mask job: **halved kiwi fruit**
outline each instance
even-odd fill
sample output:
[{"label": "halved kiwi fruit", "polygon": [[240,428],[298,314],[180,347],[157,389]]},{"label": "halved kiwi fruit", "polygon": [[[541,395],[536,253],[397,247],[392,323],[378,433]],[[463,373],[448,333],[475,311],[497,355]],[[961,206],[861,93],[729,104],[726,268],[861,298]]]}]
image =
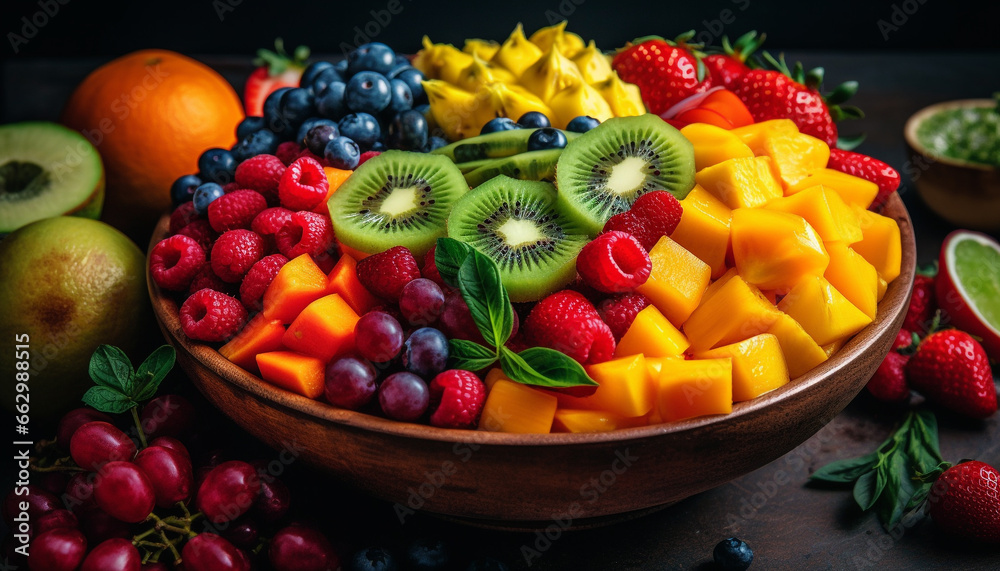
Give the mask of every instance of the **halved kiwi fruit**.
[{"label": "halved kiwi fruit", "polygon": [[571,142],[565,148],[557,164],[556,179],[561,209],[593,236],[601,231],[605,223],[611,216],[627,210],[640,195],[656,190],[667,190],[680,200],[694,187],[695,166],[693,146],[679,131],[655,115],[647,114],[641,116],[610,119]]},{"label": "halved kiwi fruit", "polygon": [[432,247],[437,239],[445,235],[445,223],[454,202],[468,191],[468,186],[459,169],[446,157],[419,153],[391,150],[369,159],[346,180],[327,202],[336,239],[351,249],[366,253],[376,253],[398,245],[406,246],[417,256],[421,256]]},{"label": "halved kiwi fruit", "polygon": [[576,274],[576,257],[588,240],[578,225],[569,220],[557,207],[555,189],[550,183],[518,180],[500,175],[480,185],[455,202],[447,222],[448,236],[469,244],[495,261],[499,267],[501,278],[511,300],[515,302],[534,301],[561,288],[573,280]]}]

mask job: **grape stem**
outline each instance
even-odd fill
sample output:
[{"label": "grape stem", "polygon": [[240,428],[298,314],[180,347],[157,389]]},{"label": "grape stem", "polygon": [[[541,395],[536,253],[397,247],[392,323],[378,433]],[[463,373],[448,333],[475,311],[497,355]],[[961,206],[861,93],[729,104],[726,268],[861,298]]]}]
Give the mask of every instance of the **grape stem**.
[{"label": "grape stem", "polygon": [[136,426],[141,445],[143,449],[148,446],[146,438],[137,410],[138,406],[133,406],[130,410]]}]

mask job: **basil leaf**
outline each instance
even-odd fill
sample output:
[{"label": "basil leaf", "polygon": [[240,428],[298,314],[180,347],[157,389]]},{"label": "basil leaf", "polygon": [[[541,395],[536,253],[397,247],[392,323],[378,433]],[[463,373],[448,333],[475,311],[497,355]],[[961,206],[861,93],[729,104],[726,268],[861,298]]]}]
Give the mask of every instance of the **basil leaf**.
[{"label": "basil leaf", "polygon": [[449,342],[449,354],[448,367],[454,369],[462,369],[472,371],[477,371],[483,369],[496,362],[498,357],[496,352],[475,342],[462,339],[451,339]]},{"label": "basil leaf", "polygon": [[434,256],[436,266],[443,280],[449,285],[454,287],[458,287],[458,275],[459,269],[469,254],[472,250],[471,246],[452,238],[443,237],[437,240]]},{"label": "basil leaf", "polygon": [[83,395],[82,400],[84,403],[99,411],[110,414],[118,414],[126,412],[137,404],[121,392],[113,388],[105,386],[93,386]]},{"label": "basil leaf", "polygon": [[111,388],[126,393],[130,392],[134,371],[131,363],[123,351],[118,347],[102,344],[93,352],[89,366],[89,374],[97,385]]},{"label": "basil leaf", "polygon": [[135,381],[131,398],[137,402],[148,400],[155,394],[160,384],[175,365],[176,353],[172,346],[164,345],[158,348],[141,363],[135,375]]},{"label": "basil leaf", "polygon": [[865,473],[857,480],[853,489],[853,495],[856,502],[863,511],[866,511],[873,506],[881,490],[877,490],[877,478],[878,470]]},{"label": "basil leaf", "polygon": [[826,482],[835,483],[852,483],[858,479],[862,474],[872,469],[879,458],[874,452],[867,455],[855,458],[836,461],[830,463],[822,467],[811,475],[810,479]]},{"label": "basil leaf", "polygon": [[929,469],[944,462],[940,452],[937,420],[935,415],[929,411],[921,411],[917,413],[914,421],[918,428],[918,433],[923,444],[924,458],[923,467]]},{"label": "basil leaf", "polygon": [[504,346],[500,350],[499,358],[502,369],[505,375],[512,380],[523,384],[539,386],[548,386],[549,379],[543,376],[536,371],[521,357],[516,353]]},{"label": "basil leaf", "polygon": [[476,250],[472,250],[460,267],[458,274],[459,288],[477,327],[489,345],[500,348],[508,339],[512,330],[513,320],[513,312],[508,295],[502,284],[499,270],[493,261]]},{"label": "basil leaf", "polygon": [[519,354],[515,353],[506,347],[500,347],[500,361],[503,371],[510,379],[523,384],[555,388],[563,388],[584,385],[597,385],[576,361],[562,353],[548,348],[536,347],[528,349]]}]

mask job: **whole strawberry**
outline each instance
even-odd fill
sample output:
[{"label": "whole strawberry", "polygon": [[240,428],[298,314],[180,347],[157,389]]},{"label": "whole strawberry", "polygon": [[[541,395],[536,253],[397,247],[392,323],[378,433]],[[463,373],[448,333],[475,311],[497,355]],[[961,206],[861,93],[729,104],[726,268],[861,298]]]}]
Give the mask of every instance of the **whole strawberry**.
[{"label": "whole strawberry", "polygon": [[944,472],[933,485],[929,498],[929,513],[936,525],[949,534],[994,544],[1000,544],[1000,473],[994,468],[980,461],[970,461],[953,466]]},{"label": "whole strawberry", "polygon": [[580,293],[572,290],[563,290],[552,294],[538,302],[525,320],[526,340],[532,345],[546,347],[560,351],[581,363],[597,363],[609,360],[614,352],[615,340],[609,327],[601,318],[594,306]]},{"label": "whole strawberry", "polygon": [[759,69],[747,72],[735,86],[734,91],[747,106],[755,121],[760,122],[774,119],[787,118],[795,122],[801,132],[819,138],[832,147],[836,145],[838,131],[830,113],[820,94],[795,81],[780,71]]},{"label": "whole strawberry", "polygon": [[894,168],[883,162],[866,155],[845,150],[831,148],[831,152],[827,167],[831,169],[862,178],[878,185],[879,190],[873,202],[874,206],[881,206],[900,185],[901,179],[899,174]]},{"label": "whole strawberry", "polygon": [[910,392],[905,373],[905,368],[909,357],[891,349],[866,386],[867,389],[872,396],[881,401],[891,403],[901,403],[909,400]]},{"label": "whole strawberry", "polygon": [[906,375],[912,387],[924,395],[927,399],[955,412],[974,418],[987,418],[997,410],[997,393],[988,359],[982,346],[965,332],[951,329],[935,332],[928,336],[918,345],[916,353],[911,357],[906,367]]},{"label": "whole strawberry", "polygon": [[733,89],[738,81],[751,69],[745,61],[761,46],[766,36],[762,33],[758,36],[756,31],[751,31],[737,38],[735,42],[731,43],[726,35],[722,37],[722,53],[714,53],[703,58],[703,63],[710,73],[713,85],[726,87],[728,89]]},{"label": "whole strawberry", "polygon": [[927,332],[931,327],[937,305],[936,303],[934,277],[918,273],[915,277],[908,309],[904,320],[903,329],[917,333],[921,335]]},{"label": "whole strawberry", "polygon": [[644,102],[651,113],[660,115],[672,106],[688,96],[705,91],[713,86],[711,76],[706,75],[704,67],[699,62],[699,53],[685,43],[695,35],[693,30],[672,41],[652,36],[634,40],[631,45],[618,52],[613,58],[612,65],[623,81],[636,84],[639,88]]}]

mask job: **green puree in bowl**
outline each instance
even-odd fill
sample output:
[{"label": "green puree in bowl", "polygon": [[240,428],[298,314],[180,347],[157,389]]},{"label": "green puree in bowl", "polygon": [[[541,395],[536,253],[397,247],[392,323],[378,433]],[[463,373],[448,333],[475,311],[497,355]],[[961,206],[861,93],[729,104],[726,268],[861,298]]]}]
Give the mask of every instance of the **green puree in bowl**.
[{"label": "green puree in bowl", "polygon": [[996,107],[980,107],[978,108],[960,108],[944,110],[934,114],[922,122],[917,129],[917,139],[931,154],[961,160],[993,166],[1000,166],[1000,110]]}]

